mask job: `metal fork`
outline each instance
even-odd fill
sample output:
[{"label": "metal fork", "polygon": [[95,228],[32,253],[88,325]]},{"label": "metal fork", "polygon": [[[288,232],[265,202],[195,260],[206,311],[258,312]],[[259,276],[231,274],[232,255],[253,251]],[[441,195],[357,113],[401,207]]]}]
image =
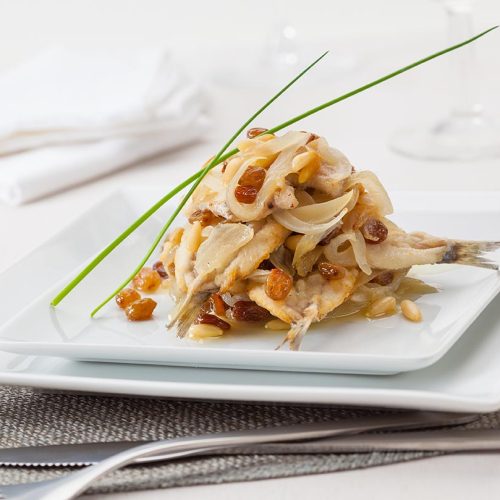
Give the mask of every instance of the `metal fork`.
[{"label": "metal fork", "polygon": [[0,486],[0,494],[5,498],[21,500],[70,500],[86,490],[91,483],[105,474],[137,461],[142,458],[154,456],[157,461],[169,460],[206,453],[213,450],[226,449],[256,444],[315,440],[328,437],[378,430],[418,428],[453,425],[469,422],[478,417],[468,414],[458,414],[411,412],[407,413],[376,416],[354,419],[348,422],[343,421],[295,425],[239,432],[231,432],[160,441],[137,446],[114,455],[94,465],[57,479],[25,484]]}]

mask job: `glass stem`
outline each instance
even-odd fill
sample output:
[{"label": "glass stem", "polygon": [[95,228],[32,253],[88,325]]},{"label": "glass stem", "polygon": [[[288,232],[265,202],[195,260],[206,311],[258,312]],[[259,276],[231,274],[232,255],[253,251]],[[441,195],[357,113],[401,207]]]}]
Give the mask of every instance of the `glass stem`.
[{"label": "glass stem", "polygon": [[[476,101],[478,93],[476,87],[477,78],[476,71],[477,68],[475,50],[473,46],[468,46],[452,55],[454,67],[453,73],[455,81],[452,83],[455,90],[454,102],[452,109],[452,114],[458,117],[464,118],[469,117],[473,118],[481,114],[483,107]],[[448,0],[445,5],[449,20],[449,35],[452,42],[461,39],[467,38],[473,31],[472,1],[466,0]]]}]

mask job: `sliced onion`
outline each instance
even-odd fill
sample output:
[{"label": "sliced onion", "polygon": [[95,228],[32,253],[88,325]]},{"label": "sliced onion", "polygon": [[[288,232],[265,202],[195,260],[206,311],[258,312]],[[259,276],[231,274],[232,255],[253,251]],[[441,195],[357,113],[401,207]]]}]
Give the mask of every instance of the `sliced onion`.
[{"label": "sliced onion", "polygon": [[[344,233],[333,239],[324,249],[325,255],[330,262],[346,266],[351,266],[357,264],[364,274],[370,275],[372,272],[367,260],[366,244],[362,235],[358,229],[357,231]],[[339,247],[347,241],[351,242],[351,247],[343,251],[339,252]]]},{"label": "sliced onion", "polygon": [[342,218],[347,212],[346,208],[340,212],[340,214],[330,221],[322,224],[314,224],[303,221],[292,215],[290,210],[286,211],[274,211],[273,216],[281,225],[290,230],[302,234],[322,234],[333,226],[342,219]]},{"label": "sliced onion", "polygon": [[[290,210],[276,210],[273,214],[274,218],[282,225],[290,230],[301,234],[310,235],[320,235],[319,239],[307,238],[303,244],[305,250],[300,252],[302,255],[311,250],[320,241],[323,234],[330,231],[355,204],[358,196],[358,191],[356,188],[335,199],[321,203],[317,203]],[[313,240],[317,240],[315,245],[311,246]]]},{"label": "sliced onion", "polygon": [[315,201],[313,197],[306,191],[299,189],[298,188],[295,192],[295,196],[299,202],[299,206],[305,206],[310,205],[315,203]]},{"label": "sliced onion", "polygon": [[332,200],[322,203],[317,203],[310,205],[296,208],[289,211],[294,216],[304,221],[314,224],[320,224],[329,221],[339,213],[351,200],[353,196],[353,191],[349,191],[343,195]]},{"label": "sliced onion", "polygon": [[312,234],[304,235],[300,240],[294,252],[293,265],[296,268],[302,257],[312,250],[316,247],[323,237],[324,232],[317,234]]},{"label": "sliced onion", "polygon": [[355,258],[358,265],[362,272],[368,275],[372,274],[372,271],[368,263],[367,256],[366,247],[366,243],[360,231],[355,229],[354,234],[354,238],[351,242]]},{"label": "sliced onion", "polygon": [[347,183],[347,187],[351,187],[357,184],[361,184],[364,186],[370,197],[379,210],[381,215],[387,215],[393,213],[393,207],[390,199],[384,187],[376,175],[370,171],[362,171],[352,174]]},{"label": "sliced onion", "polygon": [[353,265],[355,262],[354,256],[351,247],[341,252],[339,250],[340,246],[347,241],[350,241],[352,237],[352,233],[343,233],[331,240],[329,244],[325,246],[324,252],[328,260],[333,263],[337,263],[343,265]]},{"label": "sliced onion", "polygon": [[308,144],[308,147],[316,151],[320,156],[326,165],[334,168],[333,180],[339,181],[350,176],[352,171],[352,166],[347,157],[340,151],[329,146],[327,142],[324,138],[318,138],[318,139]]},{"label": "sliced onion", "polygon": [[310,134],[306,132],[301,132],[296,131],[292,132],[289,132],[281,136],[277,136],[273,139],[263,142],[256,142],[255,147],[245,153],[253,155],[258,156],[258,155],[266,157],[276,154],[291,146],[295,141],[299,140],[305,144],[310,136]]},{"label": "sliced onion", "polygon": [[347,212],[349,208],[345,207],[338,216],[333,219],[330,227],[324,231],[320,233],[310,234],[305,234],[300,240],[294,252],[293,265],[296,269],[299,269],[300,261],[307,253],[312,251],[320,242],[325,236],[341,224],[341,220]]}]

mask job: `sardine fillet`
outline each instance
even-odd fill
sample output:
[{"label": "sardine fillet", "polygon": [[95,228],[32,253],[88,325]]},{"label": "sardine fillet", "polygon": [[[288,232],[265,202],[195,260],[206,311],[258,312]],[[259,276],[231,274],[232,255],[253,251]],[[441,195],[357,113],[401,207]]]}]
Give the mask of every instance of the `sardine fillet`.
[{"label": "sardine fillet", "polygon": [[297,322],[309,315],[311,322],[320,321],[330,312],[343,303],[351,295],[356,283],[357,272],[348,272],[342,280],[327,280],[317,273],[297,281],[286,299],[279,301],[271,299],[266,293],[264,284],[257,285],[249,290],[249,298],[283,321],[290,324]]},{"label": "sardine fillet", "polygon": [[220,287],[221,293],[227,292],[237,280],[245,278],[255,271],[263,260],[267,259],[274,250],[283,244],[290,232],[278,223],[270,218],[263,227],[254,236],[252,240],[239,250],[237,257],[231,263],[222,274],[218,275],[215,279],[216,285]]}]

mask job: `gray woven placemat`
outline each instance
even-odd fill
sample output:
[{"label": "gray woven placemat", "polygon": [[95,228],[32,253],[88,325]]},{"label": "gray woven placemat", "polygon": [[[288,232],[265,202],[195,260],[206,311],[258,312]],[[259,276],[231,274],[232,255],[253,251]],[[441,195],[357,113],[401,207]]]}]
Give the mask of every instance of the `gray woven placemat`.
[{"label": "gray woven placemat", "polygon": [[[269,426],[350,418],[373,413],[384,413],[385,410],[295,406],[278,406],[223,402],[182,401],[42,393],[22,388],[0,387],[0,447],[10,447],[66,443],[135,440],[154,440],[221,431],[251,429]],[[392,453],[364,453],[348,454],[223,456],[186,459],[178,462],[129,467],[111,474],[95,484],[89,492],[112,492],[202,484],[209,484],[331,472],[412,460],[432,455],[432,453],[410,452]],[[69,468],[20,468],[0,467],[0,485],[45,479],[69,472]],[[500,427],[500,412],[483,416],[468,427]]]}]

